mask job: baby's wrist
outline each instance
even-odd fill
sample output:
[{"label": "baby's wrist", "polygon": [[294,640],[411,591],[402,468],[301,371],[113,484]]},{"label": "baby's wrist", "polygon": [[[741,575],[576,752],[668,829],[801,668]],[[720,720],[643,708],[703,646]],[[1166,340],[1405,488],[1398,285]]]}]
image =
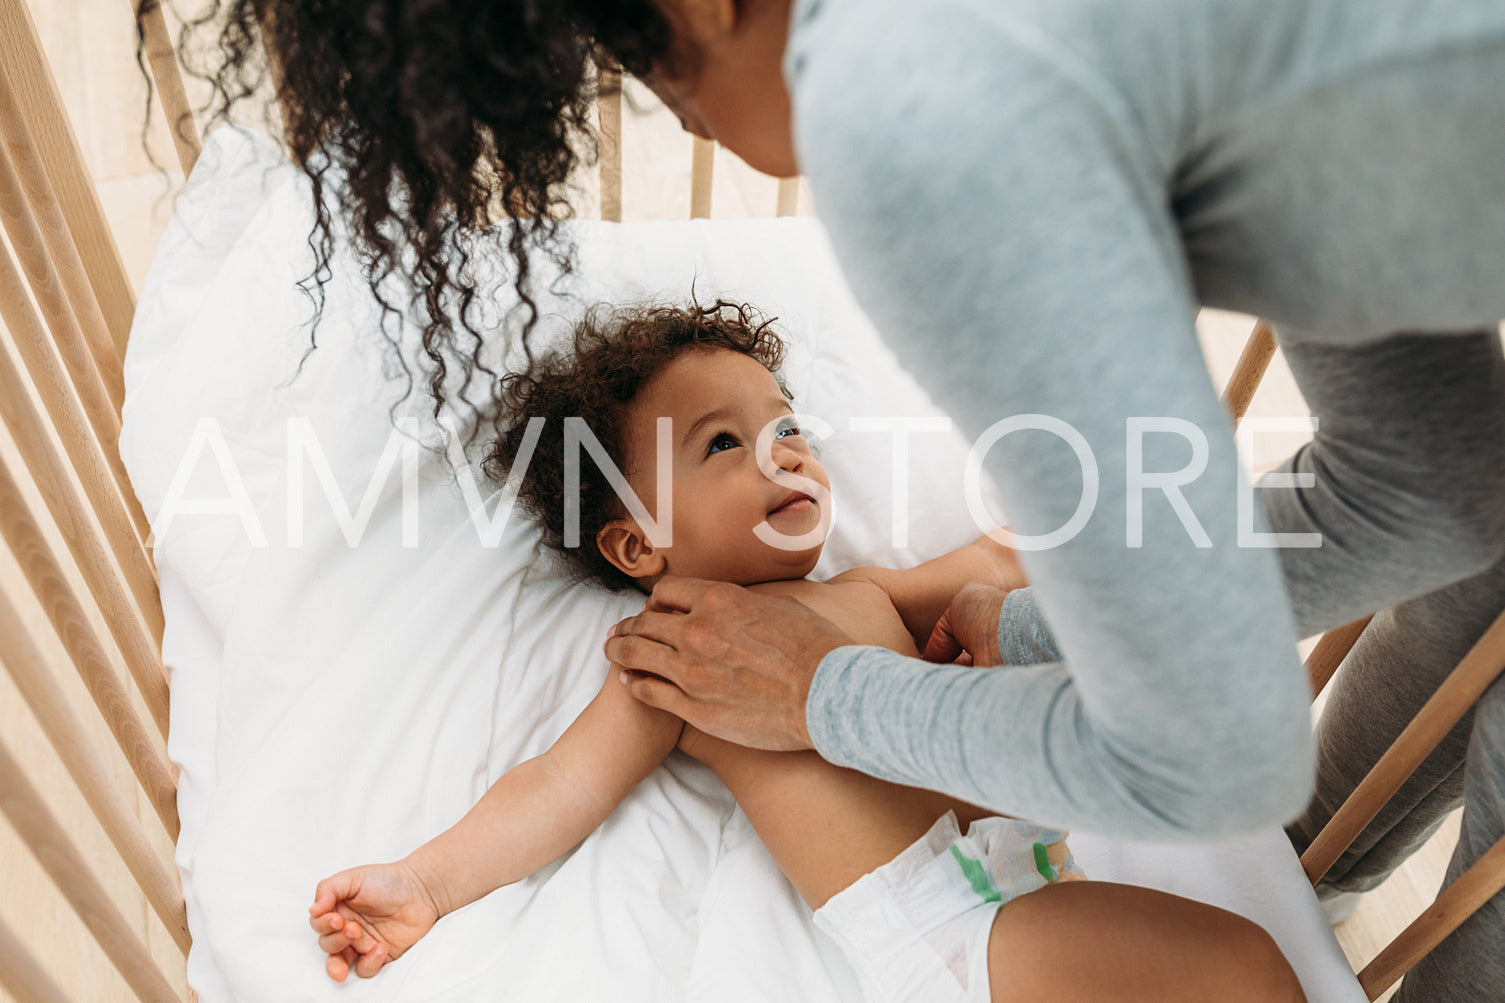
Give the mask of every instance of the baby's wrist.
[{"label": "baby's wrist", "polygon": [[439,869],[430,866],[421,848],[400,861],[399,865],[407,870],[423,899],[434,911],[436,921],[456,909],[451,892],[442,878]]},{"label": "baby's wrist", "polygon": [[985,534],[970,545],[988,562],[992,572],[985,583],[1004,591],[1011,591],[1029,584],[1019,563],[1016,551]]}]

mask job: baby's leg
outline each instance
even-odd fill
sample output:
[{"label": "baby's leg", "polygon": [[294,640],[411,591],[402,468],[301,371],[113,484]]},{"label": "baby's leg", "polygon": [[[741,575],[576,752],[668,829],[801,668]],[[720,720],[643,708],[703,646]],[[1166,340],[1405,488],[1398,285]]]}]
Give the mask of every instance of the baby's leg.
[{"label": "baby's leg", "polygon": [[995,916],[987,953],[992,1003],[1107,1003],[1154,1000],[1158,1003],[1306,1003],[1297,977],[1271,937],[1255,923],[1225,910],[1152,889],[1095,881],[1053,884],[1008,902]]}]

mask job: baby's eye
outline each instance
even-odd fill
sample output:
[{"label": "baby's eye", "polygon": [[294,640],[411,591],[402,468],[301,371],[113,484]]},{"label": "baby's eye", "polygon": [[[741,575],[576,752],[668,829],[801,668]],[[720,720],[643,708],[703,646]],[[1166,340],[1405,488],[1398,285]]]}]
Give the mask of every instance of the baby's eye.
[{"label": "baby's eye", "polygon": [[707,448],[707,455],[715,454],[726,449],[735,448],[741,444],[737,441],[735,437],[727,433],[721,433],[714,436],[710,441]]},{"label": "baby's eye", "polygon": [[782,420],[776,430],[775,439],[782,439],[789,436],[802,436],[802,432],[799,426],[795,423],[793,419]]}]

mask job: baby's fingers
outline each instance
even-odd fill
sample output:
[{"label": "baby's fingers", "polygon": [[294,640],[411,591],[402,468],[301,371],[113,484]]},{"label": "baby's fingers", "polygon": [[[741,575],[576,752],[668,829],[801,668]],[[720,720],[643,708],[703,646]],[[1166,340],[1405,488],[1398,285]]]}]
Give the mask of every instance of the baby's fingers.
[{"label": "baby's fingers", "polygon": [[385,946],[377,944],[370,952],[361,953],[355,964],[354,969],[357,975],[363,978],[370,978],[376,975],[389,959],[386,950]]},{"label": "baby's fingers", "polygon": [[310,917],[309,926],[317,933],[322,935],[335,933],[343,929],[345,922],[344,916],[337,912],[330,912]]},{"label": "baby's fingers", "polygon": [[338,983],[342,983],[348,975],[356,956],[353,949],[348,948],[341,952],[330,954],[326,961],[326,971],[330,978]]},{"label": "baby's fingers", "polygon": [[333,911],[340,901],[352,898],[358,894],[361,884],[358,874],[359,868],[340,872],[319,882],[316,888],[315,899],[309,910],[311,915],[317,916]]},{"label": "baby's fingers", "polygon": [[381,946],[379,941],[358,922],[347,918],[342,933],[346,938],[349,944],[358,954],[366,955]]},{"label": "baby's fingers", "polygon": [[359,933],[353,933],[347,929],[337,931],[321,935],[318,939],[318,945],[326,954],[333,955],[339,954],[348,949],[358,950],[355,941]]}]

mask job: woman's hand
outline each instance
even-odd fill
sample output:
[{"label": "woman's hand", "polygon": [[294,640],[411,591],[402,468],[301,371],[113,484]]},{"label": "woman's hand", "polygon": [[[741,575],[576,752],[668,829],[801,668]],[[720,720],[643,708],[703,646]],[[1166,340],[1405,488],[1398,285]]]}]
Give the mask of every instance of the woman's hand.
[{"label": "woman's hand", "polygon": [[359,977],[371,978],[388,962],[397,959],[429,930],[442,914],[422,879],[404,862],[365,866],[342,871],[320,882],[310,911],[310,925],[319,936],[319,947],[327,953],[326,971],[334,981],[343,982],[352,969]]},{"label": "woman's hand", "polygon": [[668,711],[708,734],[748,747],[784,751],[812,748],[804,710],[811,682],[822,658],[834,648],[855,643],[844,631],[794,599],[755,594],[737,586],[668,575],[657,584],[642,613],[618,623],[604,646],[607,658],[621,668],[630,694],[644,703]]},{"label": "woman's hand", "polygon": [[944,663],[955,662],[968,665],[987,666],[1000,664],[1002,660],[998,642],[998,625],[1008,591],[975,582],[963,586],[956,594],[933,630],[924,650],[923,657],[927,661]]}]

